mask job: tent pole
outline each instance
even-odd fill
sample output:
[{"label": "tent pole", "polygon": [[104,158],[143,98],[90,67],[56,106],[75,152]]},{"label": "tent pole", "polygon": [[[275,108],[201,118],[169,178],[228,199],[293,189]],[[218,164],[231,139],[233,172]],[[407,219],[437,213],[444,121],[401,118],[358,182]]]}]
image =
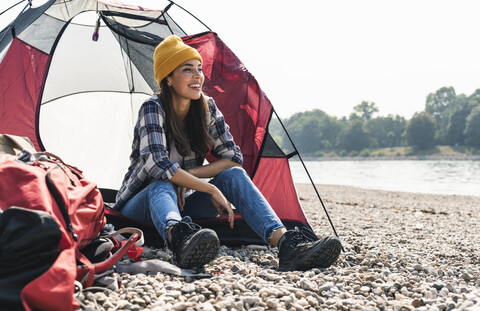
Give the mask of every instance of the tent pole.
[{"label": "tent pole", "polygon": [[[320,195],[316,187],[306,166],[301,156],[294,143],[284,125],[273,107],[272,108],[282,127],[300,160],[315,191],[319,199],[324,210],[328,220],[331,226],[336,237],[339,237],[334,226],[332,221]],[[342,249],[343,251],[343,247],[342,245]]]},{"label": "tent pole", "polygon": [[206,28],[209,30],[207,31],[212,31],[209,27],[198,18],[187,10],[181,6],[171,0],[169,0],[170,3],[175,5],[187,13],[194,18],[199,22]]},{"label": "tent pole", "polygon": [[17,3],[11,6],[2,12],[1,11],[0,15],[4,15],[3,14],[19,4],[27,0],[22,0]]},{"label": "tent pole", "polygon": [[[15,37],[15,30],[14,25],[20,15],[24,13],[24,12],[27,8],[32,6],[32,0],[28,0],[28,3],[21,11],[17,16],[5,29],[10,28],[12,32],[12,36]],[[1,15],[15,6],[26,0],[22,0],[1,13],[0,15]],[[0,42],[2,42],[8,32],[9,31],[5,31],[5,32],[1,39],[0,37]]]}]

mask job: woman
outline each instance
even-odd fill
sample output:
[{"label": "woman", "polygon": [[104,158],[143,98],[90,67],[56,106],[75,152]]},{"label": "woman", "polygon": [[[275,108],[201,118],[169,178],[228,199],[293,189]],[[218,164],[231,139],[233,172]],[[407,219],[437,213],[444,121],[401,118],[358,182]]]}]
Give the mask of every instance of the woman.
[{"label": "woman", "polygon": [[[234,213],[230,203],[231,201],[250,227],[266,242],[279,247],[279,270],[305,270],[315,267],[329,267],[338,257],[342,246],[337,238],[326,238],[320,241],[309,241],[298,229],[287,231],[271,207],[241,167],[243,160],[239,147],[235,144],[222,115],[211,98],[206,97],[202,92],[204,79],[201,56],[195,49],[184,44],[178,36],[170,36],[157,46],[154,55],[154,75],[162,91],[146,101],[140,109],[138,120],[135,127],[130,166],[118,193],[115,208],[125,215],[142,223],[154,225],[173,252],[177,265],[183,268],[201,267],[217,256],[220,244],[215,232],[192,223],[191,218],[210,217],[227,214],[230,227],[234,227]],[[202,165],[209,149],[219,160],[206,165]],[[195,191],[186,197],[186,189]],[[208,182],[202,178],[214,178]]]}]

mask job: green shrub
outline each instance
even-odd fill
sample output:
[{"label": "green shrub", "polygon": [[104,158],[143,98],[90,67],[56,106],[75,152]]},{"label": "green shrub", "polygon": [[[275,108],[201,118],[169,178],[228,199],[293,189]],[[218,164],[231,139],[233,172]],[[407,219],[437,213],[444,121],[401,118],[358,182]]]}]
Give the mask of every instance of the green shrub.
[{"label": "green shrub", "polygon": [[359,155],[362,157],[367,157],[371,155],[370,150],[367,148],[366,148],[362,150]]},{"label": "green shrub", "polygon": [[472,147],[470,148],[465,150],[465,154],[470,155],[475,155],[477,152],[476,148]]}]

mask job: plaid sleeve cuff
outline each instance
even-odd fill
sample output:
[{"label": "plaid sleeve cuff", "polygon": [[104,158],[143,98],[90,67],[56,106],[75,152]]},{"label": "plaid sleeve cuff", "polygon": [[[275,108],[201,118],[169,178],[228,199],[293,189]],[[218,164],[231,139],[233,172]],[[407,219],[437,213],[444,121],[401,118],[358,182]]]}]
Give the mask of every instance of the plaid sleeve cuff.
[{"label": "plaid sleeve cuff", "polygon": [[147,176],[151,179],[159,180],[164,180],[166,181],[172,178],[180,167],[178,163],[156,158],[154,154],[150,154],[147,159],[144,166],[147,173]]},{"label": "plaid sleeve cuff", "polygon": [[180,166],[178,163],[174,162],[170,162],[170,165],[166,168],[164,173],[162,176],[164,180],[168,180],[172,178],[176,173],[180,167]]},{"label": "plaid sleeve cuff", "polygon": [[239,150],[235,150],[239,148],[235,148],[227,151],[221,154],[221,158],[223,159],[227,159],[238,164],[243,165],[243,156]]}]

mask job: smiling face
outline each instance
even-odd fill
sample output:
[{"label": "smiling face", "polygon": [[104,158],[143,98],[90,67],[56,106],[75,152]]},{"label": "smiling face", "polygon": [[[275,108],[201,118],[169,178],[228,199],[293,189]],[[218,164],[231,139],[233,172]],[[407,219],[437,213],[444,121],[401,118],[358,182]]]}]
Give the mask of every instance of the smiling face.
[{"label": "smiling face", "polygon": [[182,102],[199,99],[201,95],[201,92],[204,81],[204,75],[202,69],[202,63],[197,59],[190,59],[181,64],[167,77],[167,81],[172,90],[173,101]]}]

